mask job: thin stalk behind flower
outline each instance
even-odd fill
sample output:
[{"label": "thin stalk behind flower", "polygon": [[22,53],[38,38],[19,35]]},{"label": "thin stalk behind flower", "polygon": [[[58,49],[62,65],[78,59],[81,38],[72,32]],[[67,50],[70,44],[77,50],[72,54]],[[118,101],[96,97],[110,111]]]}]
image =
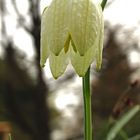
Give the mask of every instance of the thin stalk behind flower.
[{"label": "thin stalk behind flower", "polygon": [[84,106],[84,128],[85,126],[84,130],[84,134],[85,140],[92,140],[92,116],[91,112],[92,114],[91,104],[91,100],[90,85],[90,66],[86,74],[83,78],[83,90]]},{"label": "thin stalk behind flower", "polygon": [[[93,132],[92,128],[93,130],[92,125],[92,112],[91,103],[91,99],[90,84],[90,66],[89,68],[85,75],[82,79],[83,85],[83,92],[84,108],[84,140],[93,140],[93,133],[91,132]],[[103,0],[101,4],[102,9],[103,11],[107,2],[107,0]],[[100,41],[100,38],[99,39]]]}]

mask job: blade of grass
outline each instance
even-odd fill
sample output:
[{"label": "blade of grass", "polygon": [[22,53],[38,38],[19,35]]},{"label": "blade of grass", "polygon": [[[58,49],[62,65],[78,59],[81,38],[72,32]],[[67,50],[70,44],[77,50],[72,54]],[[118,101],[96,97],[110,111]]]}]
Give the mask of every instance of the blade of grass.
[{"label": "blade of grass", "polygon": [[128,139],[129,140],[140,140],[140,134],[137,135],[133,137]]},{"label": "blade of grass", "polygon": [[113,140],[116,136],[118,133],[124,126],[125,125],[140,111],[140,106],[138,105],[135,106],[131,109],[118,120],[110,130],[107,136],[107,139],[105,140]]},{"label": "blade of grass", "polygon": [[9,135],[9,140],[12,140],[11,133],[7,134]]},{"label": "blade of grass", "polygon": [[120,130],[119,134],[123,139],[124,140],[128,140],[128,137],[125,131],[121,130]]}]

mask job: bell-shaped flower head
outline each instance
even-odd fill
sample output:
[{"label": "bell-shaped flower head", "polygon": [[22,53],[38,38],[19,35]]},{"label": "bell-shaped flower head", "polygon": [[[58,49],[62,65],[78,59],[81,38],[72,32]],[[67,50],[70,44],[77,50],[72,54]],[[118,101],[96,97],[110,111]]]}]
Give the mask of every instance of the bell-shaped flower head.
[{"label": "bell-shaped flower head", "polygon": [[59,76],[63,74],[69,62],[72,64],[75,70],[78,75],[83,77],[87,71],[91,63],[95,60],[98,69],[100,68],[102,60],[103,40],[103,32],[104,28],[102,10],[100,5],[92,0],[53,0],[49,7],[45,9],[42,15],[41,26],[41,58],[40,62],[42,67],[43,67],[48,57],[49,60],[51,71],[55,79],[59,77]]}]

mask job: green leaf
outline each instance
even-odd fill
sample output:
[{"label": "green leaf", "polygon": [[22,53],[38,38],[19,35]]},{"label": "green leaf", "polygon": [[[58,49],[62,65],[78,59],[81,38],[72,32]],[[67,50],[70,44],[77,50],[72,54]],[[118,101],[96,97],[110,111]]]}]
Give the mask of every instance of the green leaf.
[{"label": "green leaf", "polygon": [[137,135],[128,139],[129,140],[140,140],[140,134]]},{"label": "green leaf", "polygon": [[105,140],[113,140],[119,132],[124,126],[125,125],[140,111],[140,106],[138,105],[135,106],[131,109],[118,120],[110,130],[107,136],[107,139]]},{"label": "green leaf", "polygon": [[9,136],[9,140],[12,140],[12,137],[10,132],[8,135]]}]

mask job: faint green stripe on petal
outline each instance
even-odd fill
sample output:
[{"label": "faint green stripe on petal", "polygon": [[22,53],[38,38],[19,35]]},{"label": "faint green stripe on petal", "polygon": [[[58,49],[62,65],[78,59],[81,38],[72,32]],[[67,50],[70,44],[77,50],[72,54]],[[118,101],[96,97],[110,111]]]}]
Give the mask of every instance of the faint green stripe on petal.
[{"label": "faint green stripe on petal", "polygon": [[48,44],[48,45],[50,49],[55,55],[59,55],[59,54],[63,48],[65,43],[65,41],[67,38],[68,31],[67,20],[68,19],[67,14],[67,1],[65,0],[54,0],[51,4],[47,11],[46,18],[46,25],[43,26],[46,26],[46,30],[48,34],[47,40]]},{"label": "faint green stripe on petal", "polygon": [[92,47],[94,43],[97,36],[99,27],[98,26],[99,22],[100,22],[98,17],[100,13],[97,12],[97,7],[90,1],[81,0],[77,1],[78,0],[73,0],[72,11],[72,15],[73,15],[71,20],[70,31],[72,38],[75,44],[76,48],[80,54],[80,55],[84,55],[87,50],[91,47]]}]

